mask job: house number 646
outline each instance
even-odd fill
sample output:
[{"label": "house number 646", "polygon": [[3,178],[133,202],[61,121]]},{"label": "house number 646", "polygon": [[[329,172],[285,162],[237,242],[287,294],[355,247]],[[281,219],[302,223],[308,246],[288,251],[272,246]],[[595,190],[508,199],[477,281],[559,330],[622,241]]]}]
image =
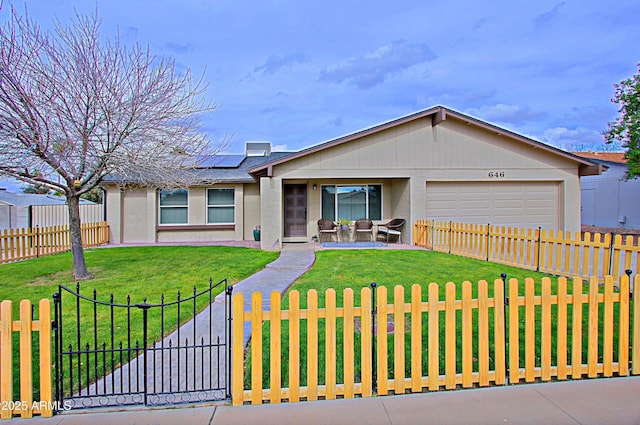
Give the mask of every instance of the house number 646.
[{"label": "house number 646", "polygon": [[504,178],[505,176],[505,172],[503,171],[489,171],[488,173],[488,177],[493,178]]}]

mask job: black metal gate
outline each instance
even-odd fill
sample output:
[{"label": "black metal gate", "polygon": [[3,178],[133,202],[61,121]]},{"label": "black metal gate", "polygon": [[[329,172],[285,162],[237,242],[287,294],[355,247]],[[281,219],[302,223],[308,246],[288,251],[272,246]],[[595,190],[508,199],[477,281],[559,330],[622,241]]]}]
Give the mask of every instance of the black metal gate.
[{"label": "black metal gate", "polygon": [[[58,405],[67,408],[82,408],[134,404],[159,405],[230,399],[231,323],[231,289],[226,279],[214,284],[210,278],[208,288],[198,293],[195,286],[191,295],[183,299],[179,291],[175,301],[167,302],[163,293],[158,304],[147,303],[147,297],[140,303],[131,304],[131,296],[127,296],[126,303],[117,303],[112,293],[107,300],[100,300],[95,288],[90,296],[81,293],[80,283],[73,290],[61,285],[54,297],[55,394]],[[223,288],[224,292],[219,295],[221,302],[214,303],[214,294]]]}]

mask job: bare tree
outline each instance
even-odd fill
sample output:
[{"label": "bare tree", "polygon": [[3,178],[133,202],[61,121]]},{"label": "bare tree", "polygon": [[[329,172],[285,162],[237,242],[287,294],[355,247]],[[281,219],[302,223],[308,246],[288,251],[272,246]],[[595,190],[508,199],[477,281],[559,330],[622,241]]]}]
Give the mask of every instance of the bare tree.
[{"label": "bare tree", "polygon": [[148,49],[138,45],[128,48],[121,45],[117,37],[105,41],[100,36],[100,21],[97,11],[88,16],[77,13],[71,24],[66,26],[56,21],[55,31],[44,31],[25,13],[23,17],[12,7],[10,17],[0,30],[0,175],[7,175],[33,185],[46,186],[65,195],[68,203],[75,279],[85,279],[91,276],[87,269],[82,246],[79,207],[80,196],[92,190],[109,174],[119,176],[120,180],[158,187],[185,187],[193,183],[198,174],[187,170],[195,165],[193,158],[215,151],[200,130],[200,118],[203,113],[217,108],[204,98],[205,87],[201,79],[194,82],[190,72],[178,73],[173,60],[153,56]]}]

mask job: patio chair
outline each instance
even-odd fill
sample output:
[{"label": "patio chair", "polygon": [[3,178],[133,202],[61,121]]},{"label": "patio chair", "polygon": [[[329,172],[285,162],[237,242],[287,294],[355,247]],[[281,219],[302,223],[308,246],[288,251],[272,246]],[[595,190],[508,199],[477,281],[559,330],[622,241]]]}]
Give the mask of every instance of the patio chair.
[{"label": "patio chair", "polygon": [[373,223],[371,219],[362,218],[355,221],[354,226],[354,241],[357,242],[359,238],[359,235],[368,235],[368,237],[373,243]]},{"label": "patio chair", "polygon": [[385,224],[378,226],[377,238],[381,237],[385,238],[387,244],[389,241],[389,236],[397,236],[399,243],[402,243],[401,234],[402,236],[402,229],[405,223],[405,219],[396,218]]},{"label": "patio chair", "polygon": [[330,242],[332,237],[335,234],[337,242],[337,224],[331,220],[327,219],[319,219],[317,223],[319,236],[319,242],[322,242],[323,235],[329,235]]}]

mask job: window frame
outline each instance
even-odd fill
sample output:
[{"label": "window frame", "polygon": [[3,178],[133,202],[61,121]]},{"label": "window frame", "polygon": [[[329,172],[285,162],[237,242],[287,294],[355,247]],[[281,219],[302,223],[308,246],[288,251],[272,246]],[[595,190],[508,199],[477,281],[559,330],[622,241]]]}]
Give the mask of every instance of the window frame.
[{"label": "window frame", "polygon": [[[330,187],[334,188],[334,210],[333,212],[334,216],[333,220],[335,221],[342,217],[338,217],[338,211],[339,207],[338,198],[338,187],[353,187],[360,186],[365,188],[365,205],[366,217],[358,217],[351,220],[355,220],[361,218],[369,218],[370,210],[369,187],[374,186],[380,186],[380,219],[371,219],[378,221],[382,220],[384,216],[383,207],[384,209],[383,190],[384,185],[381,183],[345,183],[343,184],[321,184],[321,193],[320,206],[321,216],[324,209],[322,192],[326,187]],[[332,219],[331,217],[321,217],[326,218]]]},{"label": "window frame", "polygon": [[[236,187],[212,187],[205,190],[205,195],[206,221],[205,219],[207,225],[236,225]],[[233,204],[215,205],[211,205],[209,202],[209,190],[231,190],[233,193]],[[211,208],[229,208],[229,207],[233,208],[233,221],[229,222],[213,222],[209,221],[209,212]]]},{"label": "window frame", "polygon": [[[190,191],[187,189],[165,189],[163,190],[159,190],[158,195],[158,226],[189,226],[189,213]],[[182,223],[162,223],[162,212],[164,208],[164,210],[173,209],[186,209],[186,222]],[[163,192],[186,192],[186,203],[183,205],[162,205],[162,196]]]}]

